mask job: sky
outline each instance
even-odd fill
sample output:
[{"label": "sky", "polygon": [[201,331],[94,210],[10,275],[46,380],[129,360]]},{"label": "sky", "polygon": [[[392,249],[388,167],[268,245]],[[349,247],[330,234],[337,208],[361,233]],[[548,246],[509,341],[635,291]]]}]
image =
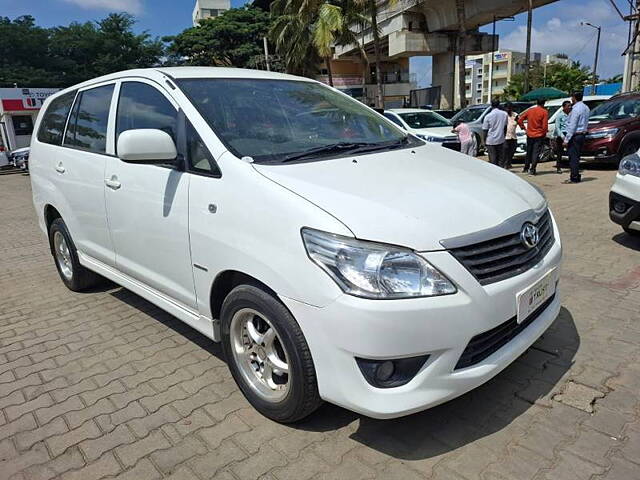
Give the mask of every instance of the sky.
[{"label": "sky", "polygon": [[[533,14],[532,50],[544,54],[564,53],[585,65],[592,66],[595,51],[596,31],[579,23],[586,22],[601,26],[602,32],[598,73],[601,77],[606,78],[622,72],[624,60],[621,54],[627,45],[628,24],[621,20],[608,0],[561,0],[535,10]],[[38,25],[47,27],[67,24],[73,21],[85,22],[102,18],[112,11],[127,11],[137,18],[136,31],[147,31],[154,37],[176,34],[191,26],[191,15],[195,0],[0,0],[0,15],[12,18],[27,14],[34,16]],[[497,23],[496,31],[500,36],[499,47],[521,51],[525,51],[526,35],[526,14],[519,14],[513,22],[503,21]],[[419,86],[428,86],[431,82],[431,59],[427,57],[412,57],[410,70],[416,74]],[[614,0],[621,9],[628,8],[627,0]],[[233,7],[241,6],[246,0],[230,0]],[[491,25],[486,25],[480,31],[491,32]]]}]

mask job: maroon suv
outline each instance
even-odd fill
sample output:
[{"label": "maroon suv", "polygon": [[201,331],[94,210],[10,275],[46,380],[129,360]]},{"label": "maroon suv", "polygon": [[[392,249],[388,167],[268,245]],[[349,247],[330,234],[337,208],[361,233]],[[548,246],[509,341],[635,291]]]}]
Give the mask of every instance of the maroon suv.
[{"label": "maroon suv", "polygon": [[619,162],[621,158],[636,152],[640,147],[640,93],[629,93],[617,95],[594,108],[591,112],[588,131],[581,155],[588,157],[592,157],[596,160]]}]

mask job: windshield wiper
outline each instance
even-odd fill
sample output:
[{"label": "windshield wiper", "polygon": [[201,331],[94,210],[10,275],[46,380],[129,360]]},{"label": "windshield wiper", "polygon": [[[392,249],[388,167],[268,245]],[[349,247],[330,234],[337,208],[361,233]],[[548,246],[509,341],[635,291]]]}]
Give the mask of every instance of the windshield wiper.
[{"label": "windshield wiper", "polygon": [[359,153],[384,149],[386,148],[404,145],[408,140],[408,136],[404,136],[403,138],[397,141],[380,143],[360,142],[341,142],[317,147],[298,153],[288,155],[280,160],[283,164],[284,163],[309,157],[321,154],[341,153],[346,152],[355,153]]}]

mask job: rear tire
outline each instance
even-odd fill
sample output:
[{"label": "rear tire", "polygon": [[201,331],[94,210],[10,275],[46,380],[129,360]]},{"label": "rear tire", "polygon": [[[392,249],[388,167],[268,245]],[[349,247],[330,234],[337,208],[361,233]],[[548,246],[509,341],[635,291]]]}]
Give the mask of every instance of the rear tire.
[{"label": "rear tire", "polygon": [[80,264],[75,245],[68,230],[64,221],[60,218],[56,218],[51,224],[49,230],[49,239],[51,251],[57,269],[61,279],[66,286],[71,290],[76,292],[83,291],[98,284],[102,279],[99,275],[89,270]]},{"label": "rear tire", "polygon": [[221,311],[221,323],[222,345],[229,368],[238,386],[251,405],[263,415],[279,423],[289,423],[297,421],[309,415],[319,407],[322,402],[319,395],[315,370],[308,345],[298,324],[286,307],[269,293],[255,285],[240,285],[232,290],[224,300]]}]

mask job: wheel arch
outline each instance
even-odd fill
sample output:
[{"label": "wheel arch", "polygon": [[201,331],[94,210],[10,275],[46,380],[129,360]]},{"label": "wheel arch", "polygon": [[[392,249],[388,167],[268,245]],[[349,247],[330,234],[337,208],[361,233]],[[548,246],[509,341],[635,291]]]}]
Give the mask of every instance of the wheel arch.
[{"label": "wheel arch", "polygon": [[629,143],[633,143],[640,144],[640,130],[634,130],[625,134],[622,139],[619,147],[618,152],[622,159],[622,153]]},{"label": "wheel arch", "polygon": [[62,218],[62,217],[58,210],[54,206],[50,204],[46,204],[44,208],[44,218],[46,227],[48,232],[51,225],[53,221],[57,218]]},{"label": "wheel arch", "polygon": [[278,295],[266,284],[253,276],[237,270],[226,270],[217,274],[213,282],[210,292],[210,306],[213,319],[219,319],[223,302],[229,293],[236,287],[244,284],[253,285],[265,291],[278,299]]}]

